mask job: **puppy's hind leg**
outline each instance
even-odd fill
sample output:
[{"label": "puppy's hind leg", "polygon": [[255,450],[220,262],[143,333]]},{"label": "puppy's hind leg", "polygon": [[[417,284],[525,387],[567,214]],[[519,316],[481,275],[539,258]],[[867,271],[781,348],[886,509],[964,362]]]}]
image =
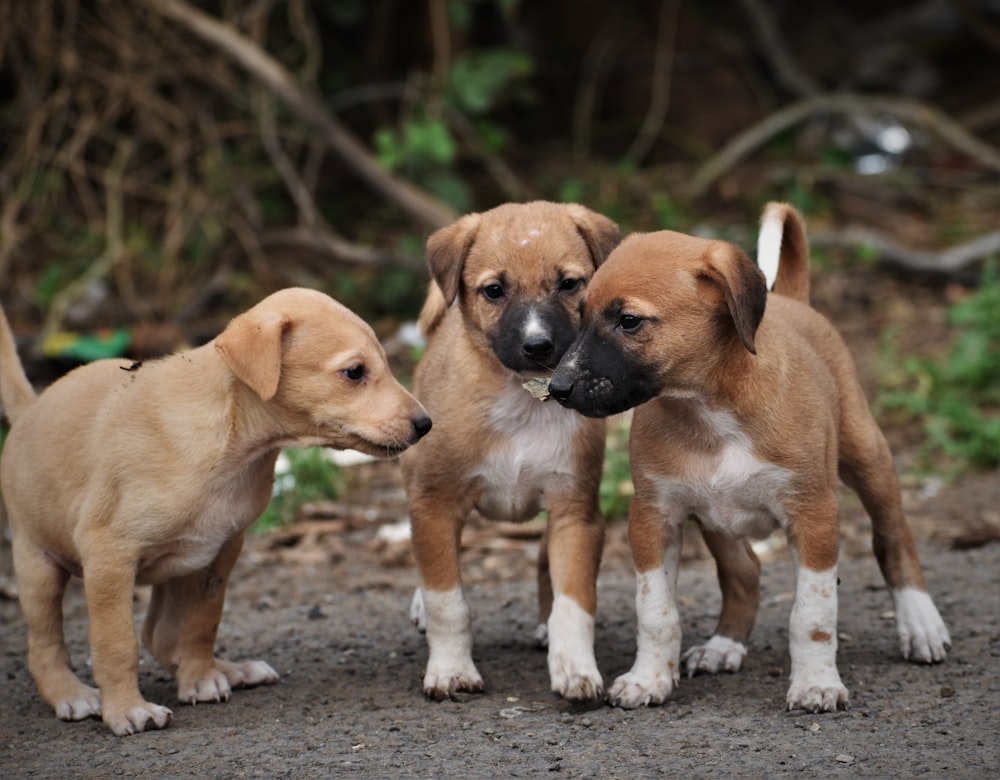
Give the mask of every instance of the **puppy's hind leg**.
[{"label": "puppy's hind leg", "polygon": [[233,662],[215,658],[214,653],[217,632],[223,609],[226,585],[243,543],[242,533],[228,541],[221,549],[216,559],[207,568],[154,586],[152,597],[142,633],[144,644],[163,665],[174,673],[178,684],[178,699],[187,703],[228,700],[232,689],[273,683],[280,677],[270,665],[262,661]]},{"label": "puppy's hind leg", "polygon": [[890,450],[884,437],[865,405],[860,409],[860,404],[851,418],[855,423],[841,433],[840,474],[845,483],[856,491],[871,519],[873,528],[873,550],[893,598],[901,653],[905,659],[923,663],[943,662],[951,645],[950,635],[925,585],[913,536],[902,510],[900,490]]},{"label": "puppy's hind leg", "polygon": [[699,673],[735,672],[739,670],[747,653],[746,644],[754,624],[759,604],[760,584],[760,563],[748,541],[702,528],[702,534],[716,562],[722,600],[720,617],[713,636],[704,644],[692,646],[682,655],[681,660],[689,677]]},{"label": "puppy's hind leg", "polygon": [[62,605],[64,591],[70,575],[29,540],[24,540],[16,533],[13,540],[14,562],[22,608],[28,627],[29,667],[42,697],[54,710],[57,717],[70,721],[102,716],[99,690],[81,682],[72,671],[70,657],[64,641]]}]

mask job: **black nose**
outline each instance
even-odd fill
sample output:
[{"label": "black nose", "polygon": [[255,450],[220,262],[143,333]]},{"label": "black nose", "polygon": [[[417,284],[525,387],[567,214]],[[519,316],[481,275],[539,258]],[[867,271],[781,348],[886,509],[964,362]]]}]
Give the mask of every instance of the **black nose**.
[{"label": "black nose", "polygon": [[551,379],[548,387],[549,393],[557,402],[564,403],[569,399],[573,389],[573,383],[564,377],[560,377],[557,372]]},{"label": "black nose", "polygon": [[432,421],[429,415],[424,414],[412,420],[412,426],[417,438],[420,438],[427,434],[432,428]]},{"label": "black nose", "polygon": [[553,342],[548,337],[535,337],[525,341],[522,345],[522,349],[525,354],[532,358],[543,358],[549,356],[553,350]]}]

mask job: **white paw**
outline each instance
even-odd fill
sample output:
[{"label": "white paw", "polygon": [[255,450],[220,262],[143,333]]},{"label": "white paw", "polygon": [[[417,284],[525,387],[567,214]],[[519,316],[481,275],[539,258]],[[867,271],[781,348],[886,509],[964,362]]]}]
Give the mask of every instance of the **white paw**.
[{"label": "white paw", "polygon": [[409,609],[409,617],[412,624],[417,628],[420,633],[426,633],[427,619],[426,610],[421,588],[417,587],[415,590]]},{"label": "white paw", "polygon": [[735,672],[740,669],[743,661],[747,654],[747,647],[741,643],[726,637],[715,635],[706,643],[689,648],[681,657],[682,664],[689,677],[693,677],[696,673],[704,673],[715,674],[721,671],[730,672]]},{"label": "white paw", "polygon": [[459,692],[474,693],[479,693],[484,691],[483,679],[471,661],[458,668],[440,668],[434,667],[429,663],[423,682],[423,690],[426,697],[437,701],[443,701],[453,697]]},{"label": "white paw", "polygon": [[548,646],[548,627],[546,623],[539,623],[534,632],[534,638],[538,647],[544,648]]},{"label": "white paw", "polygon": [[105,707],[104,721],[116,736],[126,736],[152,729],[162,729],[171,721],[172,711],[165,707],[144,701],[141,705],[130,708],[120,713],[109,712]]},{"label": "white paw", "polygon": [[200,702],[218,702],[227,701],[231,694],[231,688],[228,678],[220,669],[214,668],[210,673],[197,679],[180,686],[178,690],[178,699],[184,703],[193,704]]},{"label": "white paw", "polygon": [[552,690],[567,699],[581,701],[596,699],[603,693],[603,681],[597,667],[594,651],[594,618],[574,600],[564,595],[558,595],[554,601],[546,632],[548,640],[548,664]]},{"label": "white paw", "polygon": [[218,665],[225,675],[232,688],[245,688],[276,683],[280,679],[280,675],[267,663],[263,661],[255,660],[240,662],[234,662],[219,660]]},{"label": "white paw", "polygon": [[827,712],[847,709],[849,695],[848,691],[841,681],[835,667],[832,671],[828,671],[810,676],[802,675],[793,678],[787,694],[787,710],[802,709],[810,713]]},{"label": "white paw", "polygon": [[934,663],[943,661],[951,647],[951,638],[942,618],[928,593],[914,588],[904,588],[893,593],[900,647],[904,659],[919,663]]},{"label": "white paw", "polygon": [[603,692],[603,680],[599,672],[592,652],[575,655],[557,654],[550,651],[548,658],[552,691],[569,700],[582,701],[597,699]]},{"label": "white paw", "polygon": [[99,690],[90,686],[80,685],[79,689],[74,696],[66,698],[58,702],[54,709],[57,717],[67,721],[77,721],[92,717],[101,717],[101,704]]},{"label": "white paw", "polygon": [[642,706],[663,704],[679,683],[679,678],[676,672],[670,673],[669,669],[653,674],[638,672],[633,670],[617,678],[611,687],[606,698],[610,705],[627,709],[632,709]]}]

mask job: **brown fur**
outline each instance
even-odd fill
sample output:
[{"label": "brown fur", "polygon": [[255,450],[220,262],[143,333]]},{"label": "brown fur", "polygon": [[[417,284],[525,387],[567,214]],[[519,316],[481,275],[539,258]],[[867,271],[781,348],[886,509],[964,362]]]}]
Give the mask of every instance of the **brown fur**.
[{"label": "brown fur", "polygon": [[[460,587],[459,542],[463,525],[473,509],[497,519],[528,520],[544,507],[550,519],[539,564],[539,621],[548,620],[554,593],[567,595],[592,616],[596,607],[595,581],[603,540],[603,524],[597,501],[606,433],[602,422],[577,420],[572,413],[532,399],[520,386],[528,377],[548,374],[543,368],[523,376],[502,365],[490,342],[506,307],[517,301],[560,301],[571,321],[578,323],[580,292],[560,296],[557,290],[561,278],[578,278],[585,283],[619,238],[616,224],[580,206],[537,202],[501,206],[485,213],[468,215],[431,236],[427,245],[432,282],[420,323],[430,342],[415,374],[415,392],[435,419],[435,429],[425,444],[403,458],[412,522],[414,551],[424,591],[445,592]],[[564,421],[562,428],[576,430],[565,446],[571,454],[568,473],[528,477],[526,487],[516,472],[500,491],[480,475],[494,456],[510,449],[514,437],[531,436],[532,422],[516,418],[516,409]],[[460,690],[482,690],[478,675],[472,667],[469,674],[438,683],[425,678],[425,694],[441,699]],[[485,285],[503,279],[510,299],[501,306],[487,300],[481,292]],[[561,692],[577,699],[596,695],[593,689]],[[433,663],[435,649],[432,625],[427,625]],[[506,405],[510,405],[511,419],[497,419]]]},{"label": "brown fur", "polygon": [[[29,666],[43,698],[67,721],[98,715],[118,736],[167,725],[171,710],[144,700],[137,687],[139,649],[132,622],[133,585],[153,584],[152,598],[142,633],[144,644],[177,679],[179,699],[191,702],[227,699],[232,687],[274,682],[278,675],[263,661],[236,663],[214,658],[214,646],[228,578],[239,554],[245,528],[260,515],[270,499],[274,464],[280,448],[302,446],[352,447],[380,456],[396,454],[417,440],[431,425],[422,406],[391,376],[383,351],[370,328],[349,310],[319,292],[292,288],[272,295],[236,319],[210,344],[131,369],[127,361],[109,359],[78,368],[52,385],[36,399],[21,367],[7,321],[0,310],[0,388],[12,426],[0,460],[0,478],[13,536],[14,565],[29,633]],[[83,575],[89,614],[94,677],[101,693],[75,678],[61,632],[61,598],[68,578]],[[363,379],[345,375],[364,365]]]},{"label": "brown fur", "polygon": [[[767,296],[762,273],[734,245],[666,232],[628,236],[595,275],[588,292],[583,330],[553,375],[550,392],[565,405],[599,417],[635,405],[630,447],[635,496],[630,512],[630,539],[638,573],[655,572],[675,554],[680,526],[689,512],[698,515],[719,568],[723,605],[716,635],[744,644],[748,637],[757,611],[759,563],[741,534],[768,533],[780,520],[802,569],[828,576],[838,559],[838,477],[856,490],[872,519],[875,554],[894,596],[901,590],[926,591],[912,535],[903,515],[897,479],[888,445],[870,412],[846,346],[829,321],[808,306],[808,246],[800,216],[787,204],[770,204],[764,217],[779,221],[783,237],[775,293]],[[900,623],[901,647],[921,661],[942,660],[950,639],[932,603],[916,598],[916,614]],[[819,689],[803,690],[796,684],[794,653],[789,706],[824,709],[845,705],[847,693],[838,680],[813,671],[799,675],[802,680],[825,679]],[[641,702],[634,680],[647,679],[648,667],[637,662],[637,671],[617,680],[615,687],[629,702]],[[664,486],[673,502],[692,502],[682,516],[664,517]],[[818,626],[804,636],[831,638],[833,626]],[[811,670],[821,668],[807,650],[800,656]]]}]

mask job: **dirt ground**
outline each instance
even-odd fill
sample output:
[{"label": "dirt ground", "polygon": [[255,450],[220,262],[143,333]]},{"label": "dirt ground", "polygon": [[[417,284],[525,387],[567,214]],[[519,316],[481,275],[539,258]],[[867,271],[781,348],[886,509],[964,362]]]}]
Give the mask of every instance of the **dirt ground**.
[{"label": "dirt ground", "polygon": [[[666,706],[633,711],[569,705],[550,693],[544,653],[535,647],[534,532],[473,522],[466,535],[463,568],[474,621],[475,657],[488,692],[442,703],[425,701],[419,688],[427,647],[406,616],[416,576],[405,542],[388,533],[406,513],[395,464],[357,467],[346,495],[291,529],[250,540],[234,574],[219,638],[220,655],[268,660],[283,677],[274,686],[237,692],[227,704],[187,706],[174,703],[174,683],[146,656],[139,680],[146,697],[175,709],[169,728],[124,739],[112,736],[99,721],[61,723],[39,698],[25,664],[26,632],[16,600],[0,599],[0,777],[109,778],[438,777],[538,777],[553,772],[575,777],[760,777],[764,776],[990,778],[1000,775],[1000,492],[997,472],[966,475],[954,482],[913,474],[919,442],[912,430],[889,431],[904,478],[904,502],[920,544],[926,578],[955,642],[946,664],[929,667],[908,664],[899,658],[890,601],[870,551],[867,520],[853,496],[843,493],[839,669],[852,697],[849,711],[822,715],[783,711],[788,674],[788,619],[793,589],[791,565],[779,542],[766,551],[760,612],[745,667],[738,673],[686,679]],[[867,385],[874,374],[880,329],[892,323],[913,343],[938,338],[944,293],[884,278],[878,291],[833,273],[816,296],[851,342]],[[596,638],[598,661],[607,684],[630,667],[636,645],[633,579],[624,523],[611,523],[600,579]],[[679,588],[685,647],[710,635],[720,605],[714,572],[694,532],[687,541]],[[86,616],[78,581],[65,600],[67,634],[74,659],[87,677]],[[0,574],[10,572],[9,547],[3,545]],[[149,594],[136,596],[137,626]]]}]

